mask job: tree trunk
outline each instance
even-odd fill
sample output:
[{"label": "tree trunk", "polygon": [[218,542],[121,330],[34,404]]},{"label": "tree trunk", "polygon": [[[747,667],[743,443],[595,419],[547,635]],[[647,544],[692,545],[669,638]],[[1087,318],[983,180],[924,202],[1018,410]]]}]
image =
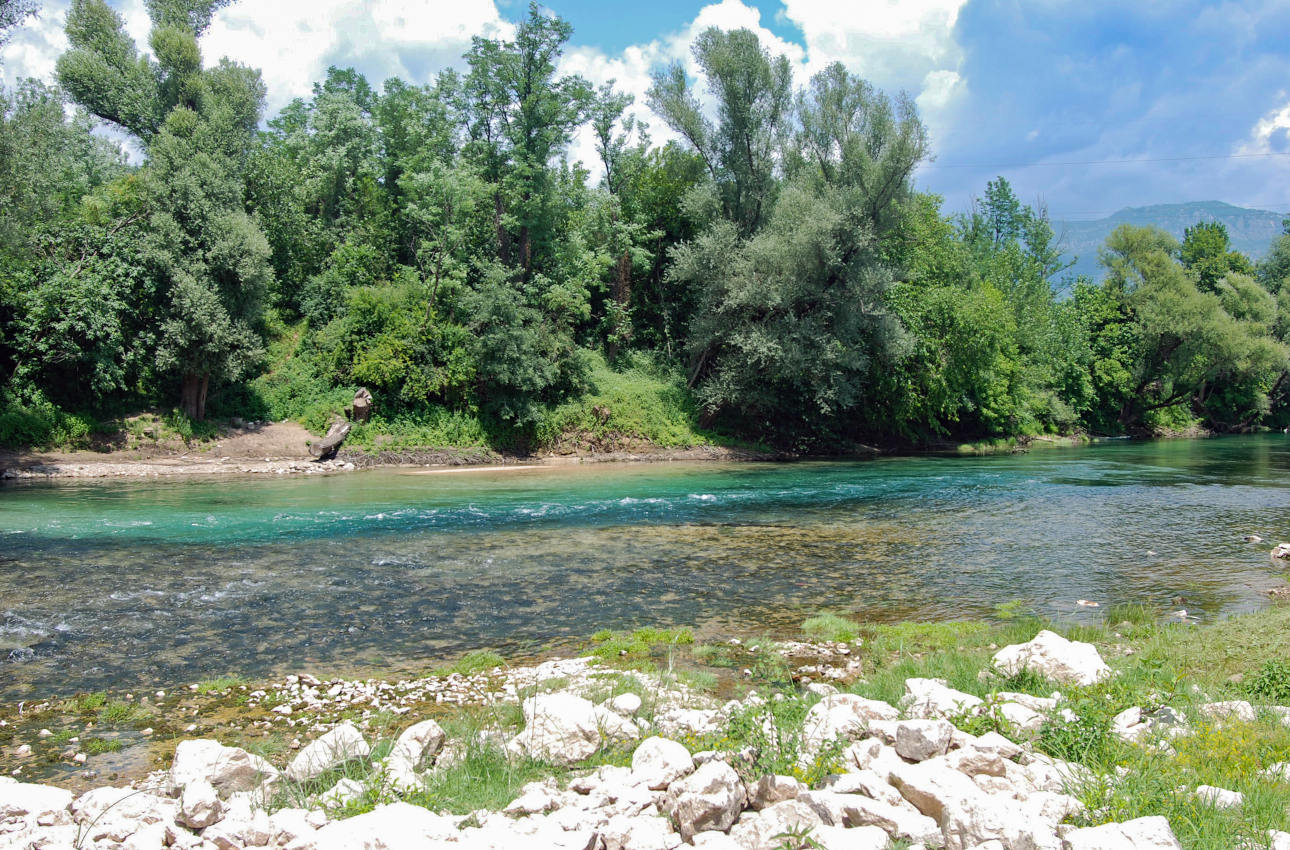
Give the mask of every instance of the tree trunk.
[{"label": "tree trunk", "polygon": [[206,403],[209,385],[209,375],[201,375],[194,373],[186,373],[183,379],[181,393],[181,408],[184,414],[189,418],[196,421],[204,420]]}]

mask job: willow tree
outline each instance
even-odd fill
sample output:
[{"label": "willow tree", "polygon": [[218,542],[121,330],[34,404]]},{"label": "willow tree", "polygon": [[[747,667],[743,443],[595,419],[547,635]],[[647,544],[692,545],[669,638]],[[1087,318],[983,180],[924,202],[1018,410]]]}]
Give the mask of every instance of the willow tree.
[{"label": "willow tree", "polygon": [[[909,196],[911,172],[926,152],[926,134],[910,101],[892,101],[836,65],[817,76],[799,104],[802,123],[786,180],[760,190],[772,164],[744,158],[742,162],[758,164],[754,192],[722,195],[737,202],[698,238],[673,250],[672,276],[703,291],[690,333],[691,379],[707,416],[735,422],[780,442],[805,443],[853,428],[859,410],[872,395],[872,375],[900,356],[905,337],[897,319],[885,308],[884,295],[893,275],[881,252],[881,229],[891,217],[891,208]],[[712,89],[722,94],[709,155],[723,162],[740,162],[740,138],[756,138],[763,149],[786,132],[780,107],[747,97],[747,86],[719,84]],[[722,65],[719,73],[767,81],[766,73],[779,65],[755,48],[754,34],[731,34],[747,73]],[[760,127],[740,129],[752,102],[762,104]],[[765,215],[757,211],[754,196],[771,200]],[[747,231],[764,217],[764,226]]]},{"label": "willow tree", "polygon": [[152,24],[149,40],[151,56],[141,55],[124,30],[123,19],[102,0],[74,0],[65,28],[71,48],[58,60],[58,78],[74,101],[137,138],[148,158],[140,178],[148,225],[142,252],[148,273],[155,278],[156,303],[137,308],[156,311],[155,356],[159,380],[179,384],[181,409],[192,418],[203,419],[211,381],[232,381],[244,376],[260,356],[262,344],[258,329],[261,297],[271,276],[268,245],[256,222],[245,213],[243,175],[266,94],[258,71],[225,60],[204,69],[198,41],[216,11],[231,0],[146,0]]}]

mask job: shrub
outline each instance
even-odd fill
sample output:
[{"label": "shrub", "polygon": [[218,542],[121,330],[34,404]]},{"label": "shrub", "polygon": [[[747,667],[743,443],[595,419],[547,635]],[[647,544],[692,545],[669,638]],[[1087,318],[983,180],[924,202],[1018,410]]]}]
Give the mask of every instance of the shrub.
[{"label": "shrub", "polygon": [[1248,683],[1247,690],[1251,696],[1264,699],[1274,703],[1283,704],[1290,703],[1290,662],[1282,659],[1273,659],[1266,662]]}]

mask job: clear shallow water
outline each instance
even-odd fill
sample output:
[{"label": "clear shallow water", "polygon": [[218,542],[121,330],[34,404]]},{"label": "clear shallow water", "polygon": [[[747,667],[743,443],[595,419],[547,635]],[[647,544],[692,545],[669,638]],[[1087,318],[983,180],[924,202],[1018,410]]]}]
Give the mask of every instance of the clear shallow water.
[{"label": "clear shallow water", "polygon": [[[1257,607],[1277,580],[1267,555],[1270,544],[1290,537],[1290,437],[1272,436],[1039,450],[1026,455],[979,458],[910,458],[841,463],[602,466],[427,475],[387,472],[308,478],[73,483],[0,487],[0,699],[11,700],[101,688],[170,685],[231,672],[254,676],[291,669],[354,672],[428,666],[463,650],[485,646],[508,650],[644,624],[683,624],[730,632],[790,628],[823,607],[877,620],[979,616],[1014,598],[1059,617],[1097,617],[1074,600],[1157,602],[1183,595],[1189,612],[1206,616]],[[1260,533],[1269,545],[1250,546],[1241,537]]]}]

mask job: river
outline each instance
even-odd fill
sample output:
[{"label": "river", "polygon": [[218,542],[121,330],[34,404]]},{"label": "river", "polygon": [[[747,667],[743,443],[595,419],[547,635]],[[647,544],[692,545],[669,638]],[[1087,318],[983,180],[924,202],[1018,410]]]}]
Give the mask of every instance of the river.
[{"label": "river", "polygon": [[[877,621],[985,616],[1014,599],[1061,620],[1100,618],[1075,600],[1150,603],[1205,619],[1266,604],[1264,590],[1282,583],[1268,555],[1271,544],[1290,538],[1290,437],[1275,435],[1207,440],[1111,443],[1006,456],[893,458],[862,462],[601,465],[439,474],[393,471],[269,479],[101,481],[0,486],[0,701],[100,689],[175,685],[229,673],[254,677],[294,670],[356,674],[425,669],[467,649],[488,647],[515,654],[582,638],[601,628],[686,624],[713,636],[791,631],[809,614],[827,609]],[[1243,542],[1246,533],[1267,538],[1262,546]]]}]

